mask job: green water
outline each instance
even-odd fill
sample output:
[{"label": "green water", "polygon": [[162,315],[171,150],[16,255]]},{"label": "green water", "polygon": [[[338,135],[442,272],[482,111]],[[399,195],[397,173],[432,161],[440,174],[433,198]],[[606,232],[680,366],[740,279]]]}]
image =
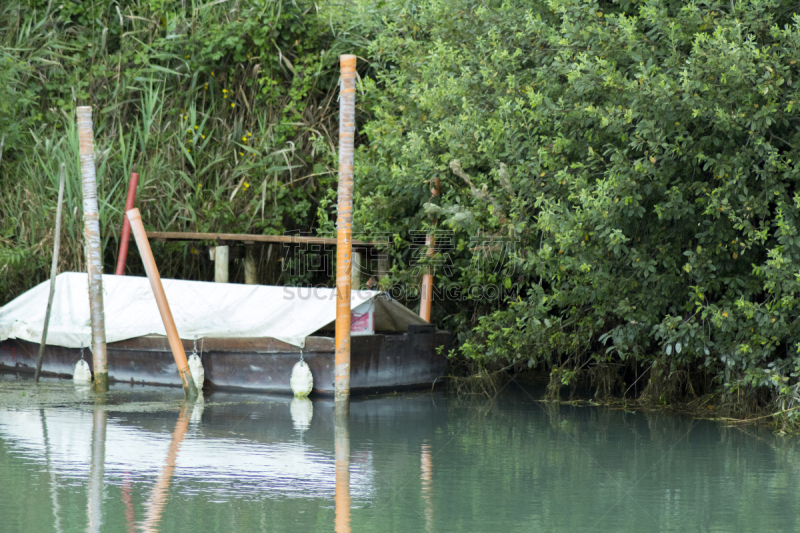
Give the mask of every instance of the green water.
[{"label": "green water", "polygon": [[48,382],[41,386],[0,376],[0,532],[90,531],[130,532],[333,531],[337,513],[346,520],[346,505],[336,506],[336,456],[349,462],[349,483],[337,488],[350,494],[349,525],[352,531],[795,531],[800,529],[800,450],[793,441],[759,428],[734,429],[718,423],[682,417],[584,407],[554,406],[534,401],[536,395],[511,383],[493,402],[484,397],[461,398],[442,392],[380,396],[351,402],[349,424],[337,426],[331,401],[293,404],[291,398],[214,393],[201,404],[184,407],[179,389],[117,387],[103,405],[68,383]]}]

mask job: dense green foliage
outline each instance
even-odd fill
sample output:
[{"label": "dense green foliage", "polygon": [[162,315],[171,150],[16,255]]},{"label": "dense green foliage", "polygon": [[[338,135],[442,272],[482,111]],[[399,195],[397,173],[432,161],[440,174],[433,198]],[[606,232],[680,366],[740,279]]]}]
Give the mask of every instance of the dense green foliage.
[{"label": "dense green foliage", "polygon": [[[339,47],[352,48],[345,35],[335,35],[317,14],[314,2],[240,0],[199,4],[167,0],[121,4],[112,0],[55,3],[42,0],[5,2],[0,9],[0,134],[5,134],[0,180],[0,300],[4,302],[47,275],[60,163],[65,163],[68,176],[61,264],[63,270],[82,270],[81,201],[74,109],[80,105],[93,105],[101,223],[108,270],[113,269],[128,179],[134,165],[140,174],[139,204],[147,228],[163,231],[203,231],[283,234],[287,230],[307,230],[315,226],[318,208],[325,206],[327,190],[335,180],[336,89]],[[164,276],[208,278],[212,263],[197,248],[182,244],[155,249]]]},{"label": "dense green foliage", "polygon": [[[37,0],[29,5],[14,1],[0,11],[0,127],[6,136],[0,179],[0,297],[9,298],[45,275],[58,165],[66,162],[69,177],[64,268],[80,269],[80,201],[73,106],[94,104],[102,221],[108,264],[112,264],[127,175],[135,163],[142,174],[140,207],[151,229],[280,233],[296,229],[328,230],[335,173],[337,54],[360,50],[359,121],[363,138],[356,160],[356,232],[393,236],[394,282],[408,287],[420,283],[420,234],[436,230],[440,254],[428,262],[436,271],[435,321],[456,333],[463,357],[491,367],[540,368],[550,372],[555,389],[587,372],[607,391],[622,377],[648,375],[647,397],[660,402],[707,391],[738,399],[740,412],[773,404],[790,415],[800,408],[798,342],[800,229],[798,225],[798,66],[800,26],[793,4],[779,0],[721,2],[549,0],[545,2],[441,0],[366,2],[338,6],[249,0],[191,5],[169,0],[120,6],[112,1],[54,4]],[[167,276],[208,277],[209,261],[190,246],[156,249]],[[430,189],[438,178],[443,195],[432,199]],[[357,35],[343,23],[359,22]]]},{"label": "dense green foliage", "polygon": [[[566,385],[583,369],[606,372],[610,365],[651,369],[649,393],[657,400],[669,400],[657,377],[680,384],[675,391],[767,391],[787,409],[798,400],[798,270],[794,263],[800,256],[798,176],[798,64],[800,57],[800,22],[789,3],[772,0],[721,2],[551,0],[547,2],[429,0],[410,4],[395,1],[373,16],[375,79],[366,83],[373,120],[364,127],[370,143],[359,152],[360,217],[384,232],[426,227],[438,215],[440,227],[455,230],[452,276],[438,268],[437,285],[499,284],[515,289],[517,296],[502,300],[440,301],[434,316],[461,332],[463,354],[482,362],[545,367]],[[481,268],[472,238],[477,235],[518,243],[501,271]],[[442,180],[442,197],[429,202],[433,179]],[[714,380],[701,383],[693,375]]]}]

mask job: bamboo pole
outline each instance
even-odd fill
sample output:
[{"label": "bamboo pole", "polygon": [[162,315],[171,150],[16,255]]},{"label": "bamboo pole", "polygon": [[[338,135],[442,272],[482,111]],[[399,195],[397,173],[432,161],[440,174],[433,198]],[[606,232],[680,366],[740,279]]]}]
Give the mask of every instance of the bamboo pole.
[{"label": "bamboo pole", "polygon": [[56,215],[54,242],[54,249],[51,267],[51,274],[50,289],[43,327],[42,338],[40,345],[34,377],[34,382],[38,384],[44,354],[52,306],[56,284],[58,262],[60,242],[61,220],[62,207],[65,184],[65,164],[62,163],[60,169],[60,179]]},{"label": "bamboo pole", "polygon": [[[130,223],[126,216],[123,215],[123,224],[119,249],[118,258],[115,275],[124,275],[129,246],[130,236]],[[135,166],[134,170],[131,174],[129,184],[128,193],[126,201],[125,212],[131,210],[134,206],[139,177],[139,174],[135,172]]]},{"label": "bamboo pole", "polygon": [[86,106],[77,108],[77,118],[79,139],[85,230],[85,244],[87,267],[89,278],[89,289],[92,335],[92,351],[94,371],[94,387],[96,392],[108,392],[108,366],[107,362],[102,283],[102,255],[95,169],[92,117],[92,107]]},{"label": "bamboo pole", "polygon": [[350,389],[350,357],[351,301],[352,232],[354,141],[355,127],[355,81],[356,55],[341,55],[340,60],[341,76],[340,99],[338,205],[337,224],[337,249],[336,278],[337,296],[335,334],[335,401],[345,401],[349,399]]},{"label": "bamboo pole", "polygon": [[139,252],[152,288],[174,358],[187,398],[193,401],[198,395],[198,391],[190,371],[184,349],[175,324],[152,253],[138,209],[134,208],[127,213]]},{"label": "bamboo pole", "polygon": [[[420,317],[430,323],[433,292],[434,276],[433,267],[429,266],[423,277],[421,289]],[[431,234],[426,235],[426,242],[427,254],[429,258],[433,258],[435,254],[435,236]],[[441,191],[439,178],[434,178],[434,186],[431,190],[432,196],[436,197],[440,196]],[[432,226],[437,225],[438,219],[434,217]]]}]

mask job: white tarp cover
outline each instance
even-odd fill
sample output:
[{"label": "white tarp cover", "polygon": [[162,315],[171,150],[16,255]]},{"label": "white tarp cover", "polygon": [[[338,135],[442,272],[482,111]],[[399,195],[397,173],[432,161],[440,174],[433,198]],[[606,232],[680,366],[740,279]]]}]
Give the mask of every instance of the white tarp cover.
[{"label": "white tarp cover", "polygon": [[[184,339],[211,337],[224,338],[271,337],[302,348],[306,337],[335,320],[335,289],[229,284],[181,280],[163,279],[162,283],[180,336]],[[144,277],[103,275],[106,341],[110,343],[147,335],[166,335],[148,278]],[[92,345],[87,274],[68,272],[57,275],[55,294],[46,344],[74,348]],[[0,341],[11,338],[39,343],[41,339],[50,281],[42,283],[0,308]],[[409,324],[426,324],[417,315],[380,291],[351,291],[351,309],[375,299],[376,329],[405,331]]]}]

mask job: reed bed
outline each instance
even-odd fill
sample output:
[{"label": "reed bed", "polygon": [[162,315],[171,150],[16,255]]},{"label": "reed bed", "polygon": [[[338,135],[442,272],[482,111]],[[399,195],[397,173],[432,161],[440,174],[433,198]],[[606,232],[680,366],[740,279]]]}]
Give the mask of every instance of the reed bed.
[{"label": "reed bed", "polygon": [[[81,105],[93,105],[99,206],[106,272],[113,272],[129,176],[134,167],[141,177],[136,201],[148,230],[281,234],[289,230],[316,231],[322,226],[329,227],[327,206],[336,175],[338,54],[360,46],[328,23],[316,4],[302,1],[148,2],[138,1],[121,6],[109,0],[65,8],[54,3],[34,2],[32,10],[16,1],[0,6],[0,134],[6,135],[0,168],[0,306],[45,277],[52,244],[59,166],[64,163],[67,170],[60,270],[83,270],[82,221],[78,151],[74,109]],[[201,243],[156,243],[154,250],[164,277],[211,279],[213,266]],[[128,270],[140,274],[143,268],[132,253]],[[278,277],[274,268],[264,268],[265,276]],[[256,255],[274,262],[278,253]]]}]

